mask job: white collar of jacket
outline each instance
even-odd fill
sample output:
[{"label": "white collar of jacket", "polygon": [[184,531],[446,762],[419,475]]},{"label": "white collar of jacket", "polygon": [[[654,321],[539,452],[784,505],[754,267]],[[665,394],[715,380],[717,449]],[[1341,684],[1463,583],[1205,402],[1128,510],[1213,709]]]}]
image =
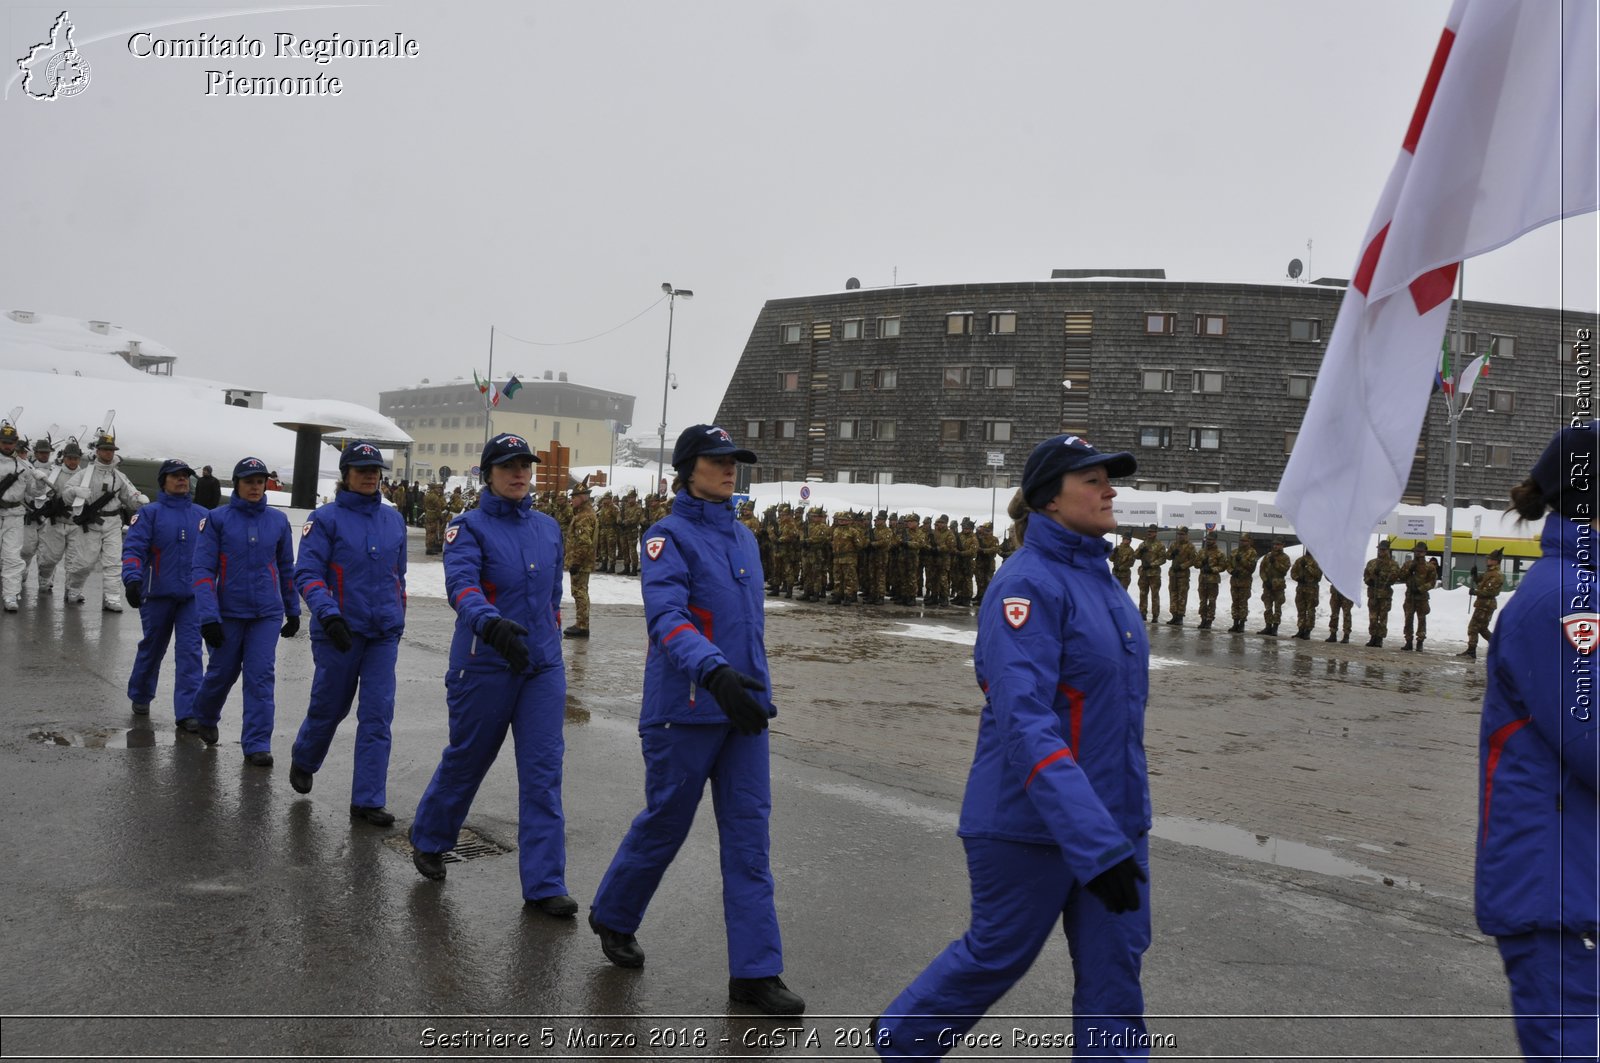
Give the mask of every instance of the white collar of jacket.
[{"label": "white collar of jacket", "polygon": [[692,496],[687,490],[680,490],[675,496],[672,510],[673,514],[698,523],[724,526],[736,522],[736,513],[731,500],[726,502],[712,502]]},{"label": "white collar of jacket", "polygon": [[1082,567],[1103,562],[1112,551],[1112,544],[1102,537],[1086,536],[1066,528],[1042,513],[1035,512],[1030,516],[1025,534],[1025,547],[1036,550],[1046,557]]}]

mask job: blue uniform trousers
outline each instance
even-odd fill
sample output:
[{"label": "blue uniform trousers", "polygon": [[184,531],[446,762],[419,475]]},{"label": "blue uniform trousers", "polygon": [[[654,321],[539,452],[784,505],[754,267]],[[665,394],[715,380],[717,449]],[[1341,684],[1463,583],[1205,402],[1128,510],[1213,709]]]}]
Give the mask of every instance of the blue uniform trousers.
[{"label": "blue uniform trousers", "polygon": [[174,706],[176,720],[193,716],[193,701],[200,686],[204,669],[196,603],[193,598],[179,599],[162,597],[145,599],[139,611],[143,634],[128,683],[127,693],[130,702],[147,704],[153,701],[158,685],[160,668],[169,644],[175,635],[174,660],[175,669]]},{"label": "blue uniform trousers", "polygon": [[640,729],[646,769],[646,807],[633,822],[602,881],[592,906],[595,921],[622,933],[635,933],[662,877],[689,832],[708,778],[711,782],[714,811],[718,825],[724,908],[730,976],[738,978],[758,978],[780,974],[784,966],[769,857],[770,778],[768,732],[753,736],[740,735],[728,725],[691,725],[666,723]]},{"label": "blue uniform trousers", "polygon": [[193,715],[205,724],[216,726],[229,693],[242,672],[244,677],[241,744],[246,755],[256,752],[270,752],[275,713],[275,655],[282,617],[252,619],[223,618],[224,643],[211,651],[206,672],[193,704]]},{"label": "blue uniform trousers", "polygon": [[1594,1061],[1597,1057],[1597,1024],[1600,1020],[1600,954],[1591,938],[1567,930],[1546,930],[1496,938],[1510,985],[1511,1000],[1520,1048],[1527,1058]]},{"label": "blue uniform trousers", "polygon": [[519,865],[523,897],[530,901],[566,894],[564,821],[561,794],[566,683],[564,671],[557,666],[532,675],[454,670],[445,675],[450,740],[416,811],[410,837],[415,850],[440,853],[453,848],[480,784],[493,763],[509,729],[514,743],[519,795]]},{"label": "blue uniform trousers", "polygon": [[[877,1050],[885,1059],[941,1058],[952,1046],[951,1036],[964,1033],[1027,972],[1059,920],[1066,935],[1073,966],[1074,1055],[1148,1059],[1139,970],[1151,938],[1149,883],[1140,883],[1141,909],[1116,916],[1073,878],[1056,846],[964,838],[972,891],[972,922],[967,934],[952,943],[885,1009],[879,1028],[885,1035]],[[1137,862],[1148,872],[1148,841],[1144,836],[1135,842]]]},{"label": "blue uniform trousers", "polygon": [[351,805],[362,807],[383,807],[386,803],[386,786],[396,685],[396,669],[399,635],[376,639],[352,633],[352,648],[343,654],[326,638],[311,639],[315,669],[306,716],[291,751],[292,764],[313,774],[320,770],[338,728],[355,702],[357,711]]}]

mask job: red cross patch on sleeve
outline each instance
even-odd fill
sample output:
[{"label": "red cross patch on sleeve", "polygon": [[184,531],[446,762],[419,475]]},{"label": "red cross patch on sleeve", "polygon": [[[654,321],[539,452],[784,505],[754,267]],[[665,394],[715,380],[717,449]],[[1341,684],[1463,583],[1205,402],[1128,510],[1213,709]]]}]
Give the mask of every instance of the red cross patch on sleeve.
[{"label": "red cross patch on sleeve", "polygon": [[450,544],[454,542],[459,532],[459,526],[454,524],[446,529],[444,536],[444,544]]},{"label": "red cross patch on sleeve", "polygon": [[307,520],[302,527],[302,538],[309,534],[313,527],[314,522],[311,520]]},{"label": "red cross patch on sleeve", "polygon": [[208,518],[202,517],[200,521],[198,526],[197,531],[204,531]]},{"label": "red cross patch on sleeve", "polygon": [[1563,631],[1568,641],[1582,654],[1589,654],[1594,650],[1600,633],[1600,614],[1590,612],[1569,614],[1561,619]]},{"label": "red cross patch on sleeve", "polygon": [[666,541],[664,537],[652,537],[646,541],[645,548],[647,556],[652,560],[657,559],[663,550]]},{"label": "red cross patch on sleeve", "polygon": [[1007,623],[1014,629],[1020,629],[1027,621],[1031,613],[1031,600],[1023,597],[1008,597],[1003,599],[1003,615]]},{"label": "red cross patch on sleeve", "polygon": [[138,514],[136,513],[129,519],[129,526],[136,524],[138,520]]}]

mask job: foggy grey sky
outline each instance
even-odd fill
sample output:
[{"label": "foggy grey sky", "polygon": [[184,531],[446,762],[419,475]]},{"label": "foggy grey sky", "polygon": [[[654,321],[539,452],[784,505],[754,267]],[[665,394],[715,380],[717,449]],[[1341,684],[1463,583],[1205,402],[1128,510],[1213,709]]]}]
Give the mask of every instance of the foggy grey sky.
[{"label": "foggy grey sky", "polygon": [[[486,370],[489,326],[536,341],[577,340],[616,326],[657,301],[663,280],[697,293],[676,312],[669,433],[712,416],[764,300],[840,289],[850,275],[867,284],[1047,279],[1052,267],[1165,267],[1173,279],[1272,282],[1314,240],[1309,274],[1348,277],[1448,11],[1447,0],[1338,2],[853,2],[481,0],[453,3],[390,2],[245,15],[269,5],[119,3],[69,7],[93,81],[79,97],[46,103],[25,99],[12,79],[0,115],[6,150],[0,307],[111,320],[173,346],[182,372],[297,394],[322,394],[376,405],[378,390]],[[574,381],[638,395],[631,436],[653,435],[660,416],[666,304],[599,341],[553,348],[497,342],[495,374],[567,370]],[[1466,267],[1467,298],[1594,309],[1596,305],[1594,215],[1539,232]],[[421,43],[416,59],[271,59],[274,32],[314,37],[408,35]],[[340,76],[342,96],[304,99],[206,97],[207,68],[249,76]],[[134,58],[126,38],[142,28],[161,38],[243,34],[265,40],[268,58]],[[46,34],[61,5],[8,4],[0,20],[7,67]]]}]

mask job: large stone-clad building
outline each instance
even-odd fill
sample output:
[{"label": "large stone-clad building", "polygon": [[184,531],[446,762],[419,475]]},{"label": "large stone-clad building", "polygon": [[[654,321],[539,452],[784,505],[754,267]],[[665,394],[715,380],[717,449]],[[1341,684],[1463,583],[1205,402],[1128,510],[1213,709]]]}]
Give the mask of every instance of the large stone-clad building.
[{"label": "large stone-clad building", "polygon": [[[1057,271],[1049,281],[851,289],[824,295],[770,300],[761,310],[717,416],[762,456],[755,478],[988,486],[997,454],[999,486],[1015,486],[1031,445],[1057,432],[1081,433],[1103,449],[1128,449],[1139,457],[1138,487],[1198,491],[1275,490],[1292,447],[1344,294],[1344,282],[1255,284],[1172,282],[1159,270]],[[1461,308],[1458,347],[1468,357],[1493,350],[1489,374],[1478,383],[1460,423],[1456,495],[1461,504],[1504,505],[1511,483],[1525,472],[1558,424],[1567,418],[1593,364],[1572,349],[1581,328],[1595,329],[1596,314],[1467,301]],[[1448,430],[1441,399],[1432,400],[1405,501],[1441,501],[1445,492]]]}]

